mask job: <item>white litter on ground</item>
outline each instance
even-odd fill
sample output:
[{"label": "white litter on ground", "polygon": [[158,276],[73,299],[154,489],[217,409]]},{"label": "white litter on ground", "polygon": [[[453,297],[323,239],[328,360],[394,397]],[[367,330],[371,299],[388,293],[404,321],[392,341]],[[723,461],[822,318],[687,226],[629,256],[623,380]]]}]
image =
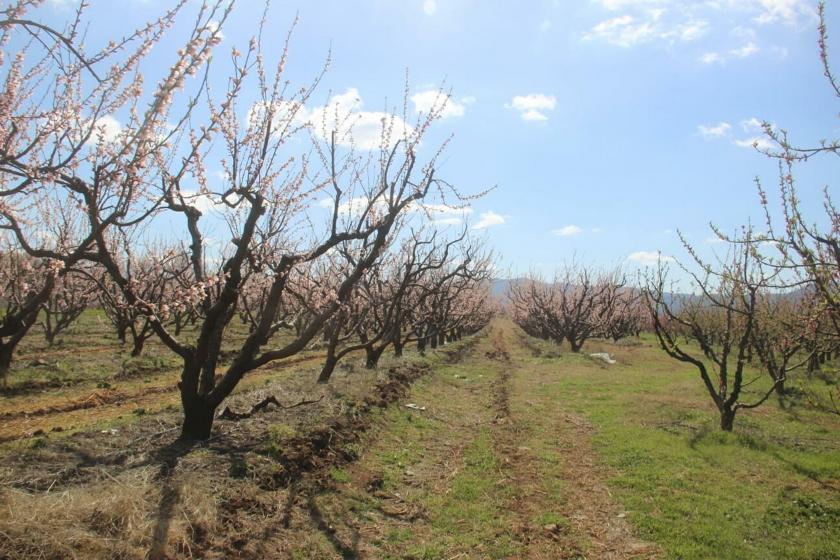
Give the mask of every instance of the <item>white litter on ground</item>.
[{"label": "white litter on ground", "polygon": [[598,359],[608,364],[613,364],[618,363],[612,358],[609,353],[593,353],[588,355],[593,358]]}]

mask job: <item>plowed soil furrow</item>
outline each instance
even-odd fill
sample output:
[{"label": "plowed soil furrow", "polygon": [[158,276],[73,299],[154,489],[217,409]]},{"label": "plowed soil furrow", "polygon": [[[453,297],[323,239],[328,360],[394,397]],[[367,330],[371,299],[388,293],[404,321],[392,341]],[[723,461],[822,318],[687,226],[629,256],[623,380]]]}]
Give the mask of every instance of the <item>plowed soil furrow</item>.
[{"label": "plowed soil furrow", "polygon": [[[150,413],[179,399],[171,379],[132,389],[101,390],[41,407],[0,413],[0,438],[14,439],[45,431],[98,424],[143,407],[145,419],[112,430],[80,432],[66,438],[46,438],[26,453],[43,459],[37,470],[10,455],[0,466],[8,498],[31,507],[52,491],[82,504],[104,488],[108,497],[140,484],[134,495],[142,519],[153,520],[146,529],[113,528],[112,540],[130,542],[140,556],[152,558],[405,558],[658,559],[658,548],[637,538],[605,482],[612,475],[601,463],[592,443],[593,427],[567,410],[555,391],[544,391],[561,372],[558,362],[534,361],[534,349],[524,344],[511,323],[498,319],[482,335],[436,350],[427,359],[402,361],[380,373],[368,372],[364,391],[359,391],[359,372],[348,369],[314,400],[313,388],[299,382],[289,393],[291,378],[263,385],[275,372],[260,369],[247,379],[231,406],[239,410],[275,391],[285,405],[304,399],[313,404],[288,410],[278,405],[239,419],[217,421],[213,438],[196,449],[177,441],[177,413]],[[272,370],[321,360],[316,354],[272,365]],[[85,513],[82,531],[95,532],[99,518]],[[84,557],[105,558],[108,552],[87,554],[91,549],[77,549]],[[96,551],[111,551],[110,545],[94,537]]]},{"label": "plowed soil furrow", "polygon": [[410,403],[424,408],[394,416],[401,421],[395,426],[384,425],[361,460],[349,467],[348,481],[326,489],[310,503],[318,512],[318,523],[299,519],[290,526],[295,535],[314,530],[328,536],[329,545],[310,544],[299,549],[282,549],[309,558],[432,558],[625,559],[657,558],[656,548],[637,539],[604,485],[607,474],[599,465],[587,432],[580,432],[561,405],[538,391],[548,372],[532,372],[525,358],[533,355],[532,349],[522,345],[510,326],[496,323],[481,341],[464,352],[458,368],[436,372],[410,393]]},{"label": "plowed soil furrow", "polygon": [[[102,389],[86,392],[76,390],[63,392],[59,394],[47,394],[36,400],[31,399],[0,411],[0,443],[21,439],[48,432],[78,429],[104,422],[139,409],[145,412],[153,412],[179,402],[176,383],[178,372],[169,372],[143,384],[130,383],[131,389]],[[239,390],[247,389],[265,382],[278,370],[318,363],[324,358],[322,354],[299,357],[273,363],[252,373],[243,380]]]}]

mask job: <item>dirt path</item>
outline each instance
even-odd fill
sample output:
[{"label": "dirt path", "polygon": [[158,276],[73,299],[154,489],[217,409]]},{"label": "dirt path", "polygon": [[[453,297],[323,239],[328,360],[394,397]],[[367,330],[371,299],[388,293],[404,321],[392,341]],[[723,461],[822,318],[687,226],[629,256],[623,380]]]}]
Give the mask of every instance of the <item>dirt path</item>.
[{"label": "dirt path", "polygon": [[337,483],[312,499],[312,508],[317,508],[319,524],[313,527],[311,519],[301,521],[296,530],[301,536],[315,527],[327,541],[303,537],[301,548],[283,551],[300,557],[381,558],[443,558],[630,559],[657,558],[657,548],[638,539],[604,482],[611,474],[601,465],[591,443],[592,427],[564,410],[556,396],[540,390],[558,373],[555,363],[532,367],[533,350],[523,345],[512,325],[498,321],[460,363],[440,369],[417,384],[403,405],[412,404],[425,409],[391,410],[362,458],[337,477]]},{"label": "dirt path", "polygon": [[510,419],[503,440],[520,498],[513,506],[522,513],[521,519],[541,519],[547,522],[539,526],[526,526],[528,551],[527,558],[594,558],[607,560],[657,558],[657,548],[636,538],[622,508],[613,499],[605,482],[611,474],[600,462],[591,442],[593,427],[580,418],[563,410],[563,400],[548,392],[539,390],[549,385],[552,377],[563,374],[550,367],[529,365],[528,356],[533,356],[533,349],[524,346],[510,324],[498,324],[500,344],[511,348],[511,373],[505,376],[509,383]]},{"label": "dirt path", "polygon": [[502,362],[503,368],[492,385],[492,400],[495,413],[493,432],[494,447],[501,458],[506,481],[512,490],[512,495],[506,505],[514,517],[512,528],[522,548],[522,556],[526,558],[541,559],[574,558],[579,556],[579,550],[574,546],[569,546],[561,536],[562,526],[550,514],[556,507],[559,496],[552,496],[543,488],[545,480],[539,464],[539,460],[529,442],[530,428],[521,419],[511,413],[511,393],[514,389],[512,378],[522,373],[517,363],[513,362],[508,351],[508,342],[500,328],[494,332],[493,342],[494,350],[491,355]]},{"label": "dirt path", "polygon": [[[10,492],[5,496],[42,519],[57,542],[66,543],[63,533],[71,519],[82,518],[97,532],[100,504],[118,494],[134,501],[125,514],[150,526],[114,521],[114,542],[123,541],[153,557],[262,558],[421,559],[523,558],[534,559],[642,559],[658,557],[656,548],[639,540],[604,482],[612,475],[600,462],[592,443],[593,427],[568,411],[553,382],[561,374],[559,361],[538,358],[511,323],[498,319],[487,330],[465,341],[438,349],[429,360],[402,363],[367,393],[354,398],[344,393],[358,389],[360,371],[337,379],[324,400],[300,409],[274,410],[219,427],[219,437],[200,450],[176,452],[141,439],[149,434],[128,425],[106,438],[97,430],[74,435],[67,450],[58,442],[29,450],[29,456],[40,456],[46,476],[16,472],[15,461],[7,461],[6,475],[15,487],[36,492]],[[92,400],[65,401],[63,408],[32,410],[33,414],[6,413],[0,434],[55,422],[95,421],[146,402],[160,402],[174,395],[147,388],[145,393],[107,392]],[[114,551],[96,535],[85,541],[87,557],[109,557]],[[52,496],[67,496],[66,523],[50,513]],[[160,426],[161,441],[174,439],[177,423],[173,417]],[[164,416],[152,414],[143,420],[151,430]],[[118,441],[130,440],[137,449],[122,452]],[[262,383],[267,372],[257,372],[251,383]],[[247,394],[243,402],[256,400],[259,390]],[[290,403],[304,394],[285,394]]]}]

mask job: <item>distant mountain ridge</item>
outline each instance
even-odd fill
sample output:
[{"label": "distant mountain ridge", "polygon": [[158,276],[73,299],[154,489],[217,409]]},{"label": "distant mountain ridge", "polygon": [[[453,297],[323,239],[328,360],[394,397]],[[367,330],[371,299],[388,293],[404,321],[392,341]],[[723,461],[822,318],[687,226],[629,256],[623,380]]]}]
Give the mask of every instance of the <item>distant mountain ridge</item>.
[{"label": "distant mountain ridge", "polygon": [[[507,293],[511,285],[526,282],[527,278],[520,277],[508,279],[502,278],[491,279],[491,295],[501,301],[505,299]],[[675,311],[680,307],[680,302],[702,299],[702,295],[682,293],[665,293],[665,303]],[[778,294],[779,298],[790,298],[797,299],[806,295],[808,288],[801,287],[791,291]]]}]

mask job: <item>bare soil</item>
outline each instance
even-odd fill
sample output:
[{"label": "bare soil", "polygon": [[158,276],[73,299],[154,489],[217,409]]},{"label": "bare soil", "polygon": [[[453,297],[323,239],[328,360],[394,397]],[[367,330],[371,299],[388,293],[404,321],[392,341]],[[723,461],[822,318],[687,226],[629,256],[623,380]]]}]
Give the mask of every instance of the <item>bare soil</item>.
[{"label": "bare soil", "polygon": [[[162,382],[143,387],[111,389],[46,398],[41,407],[0,412],[0,437],[8,441],[0,450],[0,504],[0,558],[383,558],[420,558],[420,545],[445,550],[456,535],[442,533],[441,510],[470,466],[467,450],[488,432],[499,471],[480,475],[493,478],[496,487],[512,489],[500,503],[490,502],[504,519],[495,530],[469,545],[452,544],[444,558],[500,557],[495,539],[515,558],[656,558],[657,548],[638,539],[605,485],[610,473],[600,464],[591,444],[592,427],[562,409],[562,403],[535,402],[539,380],[531,376],[525,358],[534,355],[509,324],[495,324],[484,333],[430,353],[429,359],[386,360],[381,370],[365,370],[352,361],[338,370],[328,386],[314,384],[318,355],[255,372],[248,385],[225,404],[242,412],[272,395],[282,406],[270,405],[235,420],[217,420],[211,440],[195,446],[178,441],[180,413],[160,409],[161,401],[178,400],[173,387]],[[545,512],[553,512],[569,522],[544,521]],[[70,425],[94,427],[65,432]],[[396,413],[402,420],[399,426],[390,423]],[[554,491],[559,476],[562,492]],[[147,405],[152,412],[136,412]]]}]

